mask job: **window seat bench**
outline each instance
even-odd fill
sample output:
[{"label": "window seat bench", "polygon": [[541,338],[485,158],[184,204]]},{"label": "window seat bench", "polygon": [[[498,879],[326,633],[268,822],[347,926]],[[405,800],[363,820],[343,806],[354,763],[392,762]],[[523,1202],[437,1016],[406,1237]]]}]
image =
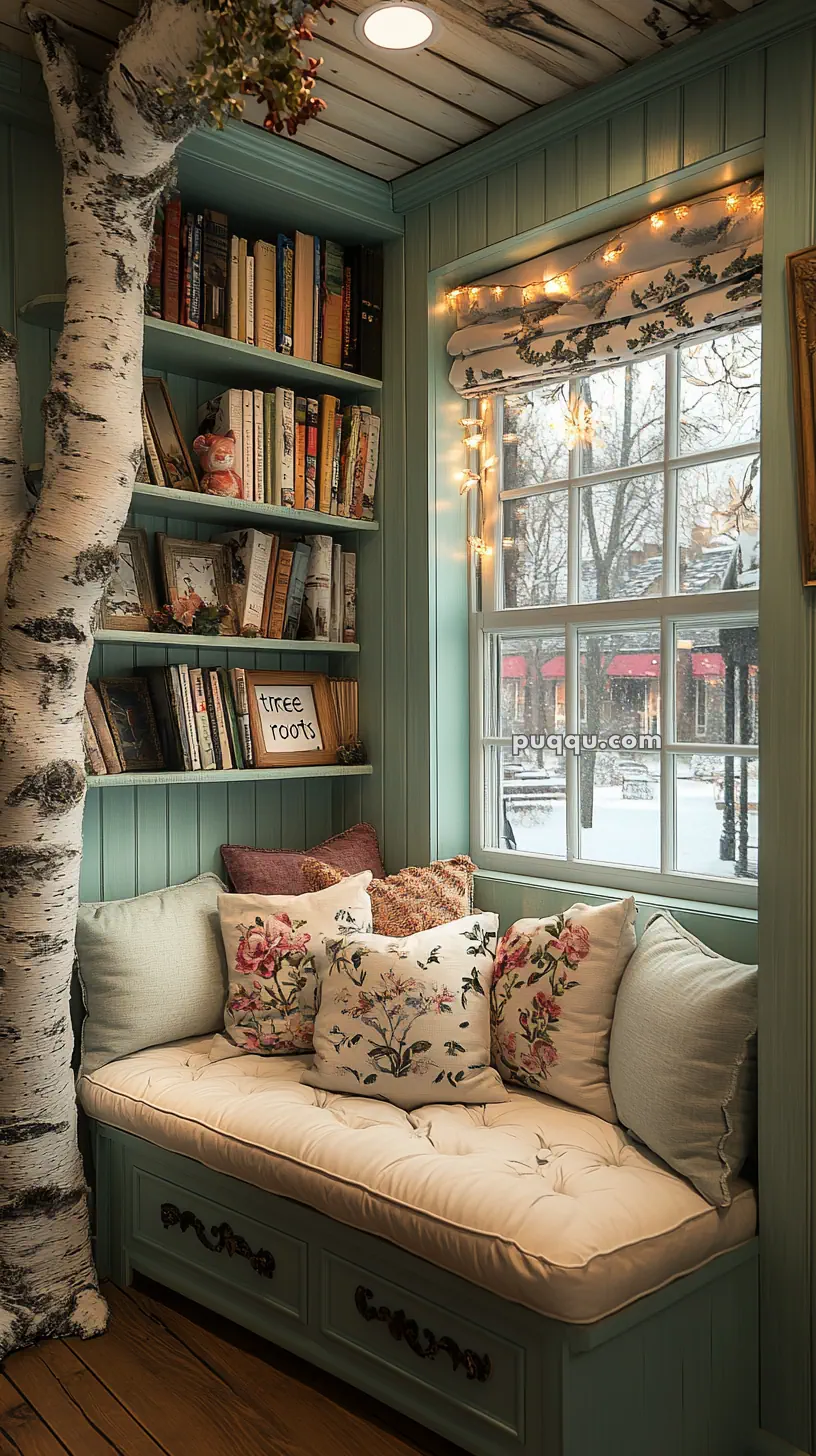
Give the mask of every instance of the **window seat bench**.
[{"label": "window seat bench", "polygon": [[409,1113],[381,1101],[327,1093],[300,1084],[304,1058],[244,1056],[217,1035],[141,1051],[80,1079],[78,1096],[94,1127],[99,1271],[124,1284],[137,1269],[344,1377],[480,1456],[664,1456],[745,1456],[756,1429],[756,1199],[750,1184],[739,1183],[729,1210],[717,1210],[618,1127],[534,1093],[513,1089],[508,1103],[471,1107],[435,1105]]}]

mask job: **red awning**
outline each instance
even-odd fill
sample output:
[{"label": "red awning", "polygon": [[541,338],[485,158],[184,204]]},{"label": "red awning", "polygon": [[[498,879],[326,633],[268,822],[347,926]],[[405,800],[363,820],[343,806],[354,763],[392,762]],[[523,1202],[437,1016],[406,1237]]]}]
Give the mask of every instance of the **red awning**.
[{"label": "red awning", "polygon": [[660,672],[660,657],[658,653],[623,653],[615,656],[608,665],[607,672],[608,677],[620,677],[641,679],[654,678],[659,678]]},{"label": "red awning", "polygon": [[692,669],[694,678],[719,679],[725,677],[725,665],[723,657],[717,653],[692,652]]}]

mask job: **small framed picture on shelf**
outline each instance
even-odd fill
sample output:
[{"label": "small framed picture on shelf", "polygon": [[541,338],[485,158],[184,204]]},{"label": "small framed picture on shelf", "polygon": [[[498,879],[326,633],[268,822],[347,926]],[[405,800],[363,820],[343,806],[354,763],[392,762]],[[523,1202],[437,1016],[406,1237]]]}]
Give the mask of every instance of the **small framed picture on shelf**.
[{"label": "small framed picture on shelf", "polygon": [[197,606],[210,607],[221,611],[220,634],[232,636],[237,634],[236,620],[230,603],[229,547],[220,543],[169,537],[157,532],[156,537],[167,600],[173,606],[186,600]]},{"label": "small framed picture on shelf", "polygon": [[197,472],[180,427],[164,379],[153,376],[145,376],[143,382],[143,394],[146,410],[148,430],[146,437],[146,447],[149,460],[151,453],[151,440],[155,448],[163,475],[163,483],[171,488],[197,492],[199,487]]},{"label": "small framed picture on shelf", "polygon": [[328,678],[322,673],[246,670],[246,681],[254,762],[257,767],[282,767],[333,764],[337,761],[338,737],[334,706]]},{"label": "small framed picture on shelf", "polygon": [[146,679],[134,677],[99,679],[97,686],[111,733],[125,772],[148,772],[161,770],[165,767],[153,708]]},{"label": "small framed picture on shelf", "polygon": [[146,531],[136,528],[123,528],[117,544],[117,563],[101,603],[100,615],[102,629],[113,630],[149,631],[149,618],[157,607],[151,574]]}]

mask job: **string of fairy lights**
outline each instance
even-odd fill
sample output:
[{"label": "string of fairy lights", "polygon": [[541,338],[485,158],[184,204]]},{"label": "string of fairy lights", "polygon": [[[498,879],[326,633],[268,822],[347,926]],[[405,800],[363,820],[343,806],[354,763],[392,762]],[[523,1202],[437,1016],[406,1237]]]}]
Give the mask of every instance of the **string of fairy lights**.
[{"label": "string of fairy lights", "polygon": [[[571,283],[571,275],[568,271],[549,276],[521,287],[523,305],[534,304],[540,296],[570,298],[574,292]],[[459,286],[448,292],[447,301],[452,310],[458,311],[460,300],[465,299],[471,308],[479,307],[487,293],[495,302],[500,302],[508,288],[497,284]],[[763,212],[765,204],[764,192],[759,190],[747,195],[729,191],[722,199],[725,212],[733,218],[742,210],[754,214]],[[659,233],[671,219],[681,223],[687,220],[694,206],[709,205],[711,199],[706,199],[698,204],[681,204],[672,208],[652,213],[649,220],[652,230]],[[626,249],[626,228],[604,246],[600,256],[603,263],[611,267],[620,261]],[[595,254],[589,254],[576,267],[590,260]]]},{"label": "string of fairy lights", "polygon": [[[491,557],[492,548],[484,537],[484,498],[483,489],[486,472],[497,463],[494,456],[486,458],[488,435],[485,418],[489,405],[487,396],[478,400],[478,413],[461,417],[466,467],[458,473],[459,494],[475,500],[475,510],[472,515],[473,531],[468,536],[468,545],[475,558]],[[591,410],[581,398],[566,411],[564,426],[567,447],[593,440],[595,428]],[[571,298],[574,292],[569,270],[521,287],[523,306],[533,303],[541,296]],[[448,292],[447,303],[458,314],[460,301],[465,298],[471,309],[479,309],[486,293],[499,304],[508,288],[500,284],[462,285]],[[734,217],[744,209],[753,215],[763,212],[765,204],[764,191],[758,190],[747,194],[728,191],[722,199],[725,213]],[[651,213],[649,221],[652,230],[658,234],[671,220],[683,224],[688,219],[694,206],[708,205],[713,199],[705,198],[698,204],[683,204]],[[627,248],[625,229],[606,244],[600,254],[601,261],[609,267],[619,263]],[[598,255],[590,252],[576,267]]]}]

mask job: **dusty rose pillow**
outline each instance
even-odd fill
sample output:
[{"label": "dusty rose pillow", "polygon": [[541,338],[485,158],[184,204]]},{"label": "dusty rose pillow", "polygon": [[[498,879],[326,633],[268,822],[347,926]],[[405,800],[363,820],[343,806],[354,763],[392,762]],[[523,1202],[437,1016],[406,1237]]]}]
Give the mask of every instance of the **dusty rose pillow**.
[{"label": "dusty rose pillow", "polygon": [[246,846],[221,845],[221,855],[227,874],[235,892],[241,894],[282,895],[300,895],[320,886],[310,886],[301,872],[301,863],[307,854],[352,876],[368,869],[376,880],[386,874],[381,860],[376,831],[370,824],[360,823],[308,851],[258,849]]},{"label": "dusty rose pillow", "polygon": [[[463,855],[421,867],[409,867],[391,876],[370,881],[368,892],[372,906],[374,933],[393,938],[403,938],[468,916],[472,913],[474,864],[468,856]],[[302,874],[310,889],[319,890],[338,883],[347,875],[315,855],[301,862]]]}]

